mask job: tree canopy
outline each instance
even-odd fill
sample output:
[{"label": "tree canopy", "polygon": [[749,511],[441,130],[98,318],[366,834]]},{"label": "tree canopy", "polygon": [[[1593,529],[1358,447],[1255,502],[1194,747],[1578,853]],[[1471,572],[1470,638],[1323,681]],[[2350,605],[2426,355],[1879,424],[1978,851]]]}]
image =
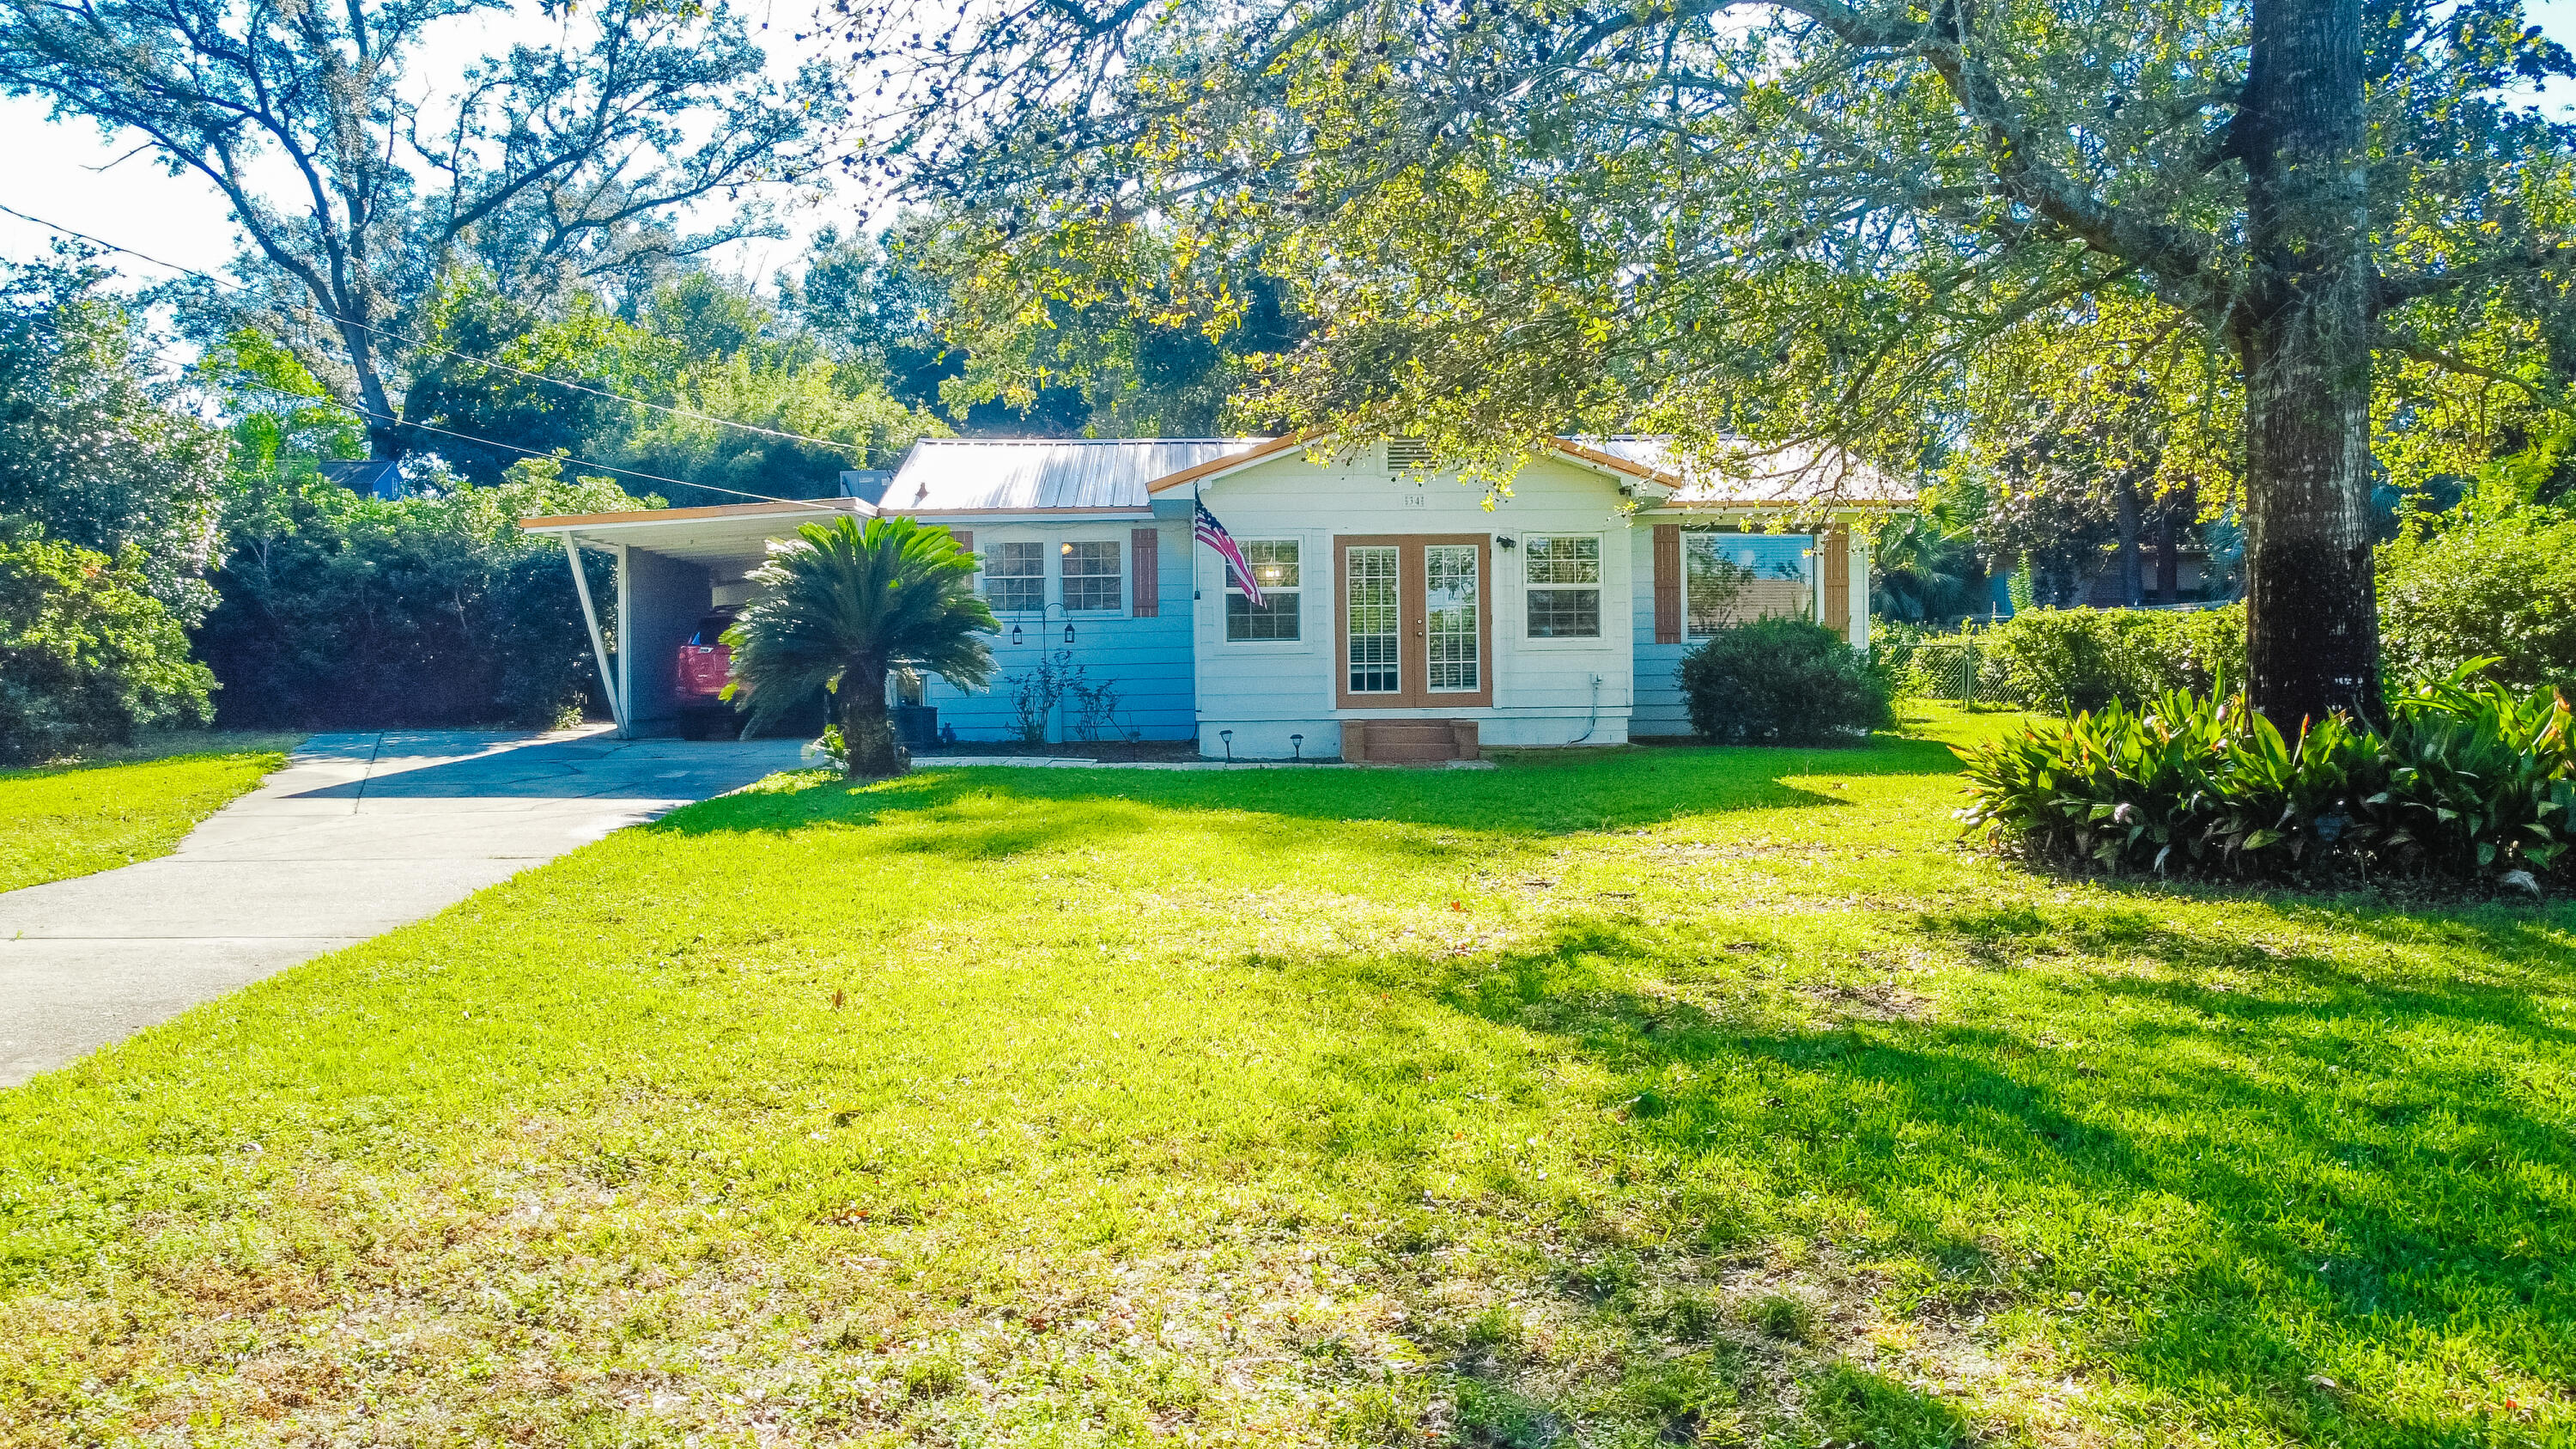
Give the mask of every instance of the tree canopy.
[{"label": "tree canopy", "polygon": [[1411,431],[1500,474],[1556,431],[1657,430],[1715,461],[1736,441],[1824,440],[1901,463],[1975,427],[1979,364],[2085,318],[2125,319],[2050,370],[2060,382],[2153,359],[2183,455],[2231,459],[2253,527],[2257,691],[2295,715],[2376,695],[2369,620],[2367,428],[2375,354],[2399,377],[2510,372],[2545,336],[2495,315],[2554,288],[2570,257],[2570,149],[2565,131],[2519,103],[2515,88],[2576,71],[2510,0],[2443,5],[2322,0],[2132,0],[2072,10],[2025,0],[1971,7],[1952,0],[1764,0],[1595,10],[1516,0],[1289,0],[1253,7],[1009,4],[925,27],[918,13],[846,9],[859,71],[881,86],[898,137],[879,157],[905,188],[973,215],[997,314],[1072,295],[1142,296],[1177,286],[1210,319],[1240,315],[1245,262],[1288,282],[1315,330],[1263,367],[1248,410],[1360,434]]}]

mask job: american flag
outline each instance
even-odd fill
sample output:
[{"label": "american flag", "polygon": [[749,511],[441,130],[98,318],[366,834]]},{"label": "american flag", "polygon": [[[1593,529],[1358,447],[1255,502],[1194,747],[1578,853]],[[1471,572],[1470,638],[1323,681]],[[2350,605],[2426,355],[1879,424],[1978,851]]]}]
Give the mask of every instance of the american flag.
[{"label": "american flag", "polygon": [[1262,596],[1252,571],[1238,546],[1224,527],[1201,502],[1195,509],[1195,534],[1197,540],[1215,550],[1227,564],[1239,582],[1241,591],[1255,608],[1262,604]]}]

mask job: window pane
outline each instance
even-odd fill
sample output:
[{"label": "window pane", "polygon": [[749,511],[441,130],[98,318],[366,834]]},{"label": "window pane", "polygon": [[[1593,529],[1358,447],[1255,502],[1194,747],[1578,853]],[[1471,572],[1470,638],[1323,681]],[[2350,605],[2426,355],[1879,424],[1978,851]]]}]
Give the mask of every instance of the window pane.
[{"label": "window pane", "polygon": [[1345,559],[1348,623],[1348,689],[1350,693],[1399,693],[1402,688],[1399,670],[1400,619],[1397,548],[1371,546],[1348,549]]},{"label": "window pane", "polygon": [[[1257,583],[1266,594],[1274,588],[1294,588],[1300,586],[1299,545],[1296,540],[1247,540],[1238,542],[1246,563],[1251,566]],[[1228,568],[1226,574],[1228,590],[1236,589],[1239,583]]]},{"label": "window pane", "polygon": [[1599,589],[1541,589],[1533,588],[1527,592],[1528,634],[1531,638],[1587,638],[1600,636]]},{"label": "window pane", "polygon": [[1436,691],[1473,691],[1479,687],[1479,638],[1478,549],[1472,545],[1442,545],[1425,547],[1428,687]]},{"label": "window pane", "polygon": [[1283,640],[1292,641],[1300,638],[1300,592],[1266,589],[1260,606],[1256,606],[1239,590],[1229,589],[1226,596],[1227,639],[1241,641]]},{"label": "window pane", "polygon": [[997,613],[1042,612],[1045,605],[1044,545],[1036,542],[1006,542],[995,545],[985,554],[986,601]]},{"label": "window pane", "polygon": [[1537,536],[1524,541],[1526,582],[1533,584],[1597,584],[1600,580],[1600,540],[1595,537]]},{"label": "window pane", "polygon": [[1064,604],[1068,611],[1118,610],[1122,605],[1122,578],[1119,561],[1120,545],[1113,541],[1075,541],[1062,544]]}]

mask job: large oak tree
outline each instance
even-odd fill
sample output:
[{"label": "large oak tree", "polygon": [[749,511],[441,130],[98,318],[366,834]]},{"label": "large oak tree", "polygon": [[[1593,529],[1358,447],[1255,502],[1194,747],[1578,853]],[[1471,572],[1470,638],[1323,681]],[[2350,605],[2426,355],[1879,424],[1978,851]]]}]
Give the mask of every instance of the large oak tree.
[{"label": "large oak tree", "polygon": [[283,337],[338,400],[365,418],[374,454],[394,458],[425,439],[403,427],[405,389],[422,308],[461,263],[524,303],[542,303],[564,287],[639,276],[762,227],[760,216],[736,208],[748,188],[812,174],[811,133],[836,112],[819,70],[787,85],[771,79],[741,20],[723,4],[668,4],[647,0],[542,7],[557,23],[546,43],[511,43],[449,75],[419,71],[438,40],[505,22],[512,0],[18,0],[0,11],[0,93],[44,97],[58,118],[86,120],[148,152],[172,172],[200,174],[224,196],[248,243],[238,274],[248,290],[217,298],[224,324],[251,323]]},{"label": "large oak tree", "polygon": [[[2379,706],[2368,514],[2373,360],[2445,358],[2417,318],[2563,271],[2571,222],[2568,137],[2514,89],[2571,70],[2567,54],[2524,23],[2516,0],[2107,0],[2081,7],[2026,0],[1270,0],[1251,3],[1007,0],[950,23],[852,8],[856,64],[886,110],[879,164],[902,186],[969,215],[997,308],[1131,287],[1135,232],[1207,280],[1249,256],[1297,285],[1317,332],[1277,364],[1250,407],[1279,420],[1426,433],[1458,456],[1524,448],[1563,428],[1657,428],[1714,459],[1730,437],[1830,440],[1899,464],[1956,429],[1975,360],[2015,335],[2117,303],[2230,369],[2249,545],[2252,696],[2278,719]],[[1220,320],[1233,298],[1213,279],[1203,301]]]}]

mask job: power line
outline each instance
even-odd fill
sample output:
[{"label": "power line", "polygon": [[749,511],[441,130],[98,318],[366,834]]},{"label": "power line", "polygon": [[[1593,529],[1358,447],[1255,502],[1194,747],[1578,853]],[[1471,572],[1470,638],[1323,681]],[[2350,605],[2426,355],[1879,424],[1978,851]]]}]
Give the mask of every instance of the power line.
[{"label": "power line", "polygon": [[[762,436],[858,453],[864,463],[864,451],[851,443],[776,430],[674,407],[570,381],[432,343],[418,337],[343,318],[309,305],[290,304],[314,317],[433,352],[561,388],[661,412],[667,415],[732,428]],[[192,267],[174,263],[1,204],[0,211],[65,235],[239,292],[252,293],[249,287]],[[397,426],[426,428],[426,425],[395,420]]]},{"label": "power line", "polygon": [[[789,499],[691,480],[685,480],[580,458],[560,450],[541,450],[416,422],[407,422],[404,426],[530,457],[554,458],[578,467],[598,469],[638,479],[727,494],[748,499],[838,514],[846,510],[819,500]],[[304,402],[331,401],[264,387],[273,396]],[[150,347],[151,354],[165,361],[173,360],[165,350]],[[351,409],[364,418],[363,410]]]}]

